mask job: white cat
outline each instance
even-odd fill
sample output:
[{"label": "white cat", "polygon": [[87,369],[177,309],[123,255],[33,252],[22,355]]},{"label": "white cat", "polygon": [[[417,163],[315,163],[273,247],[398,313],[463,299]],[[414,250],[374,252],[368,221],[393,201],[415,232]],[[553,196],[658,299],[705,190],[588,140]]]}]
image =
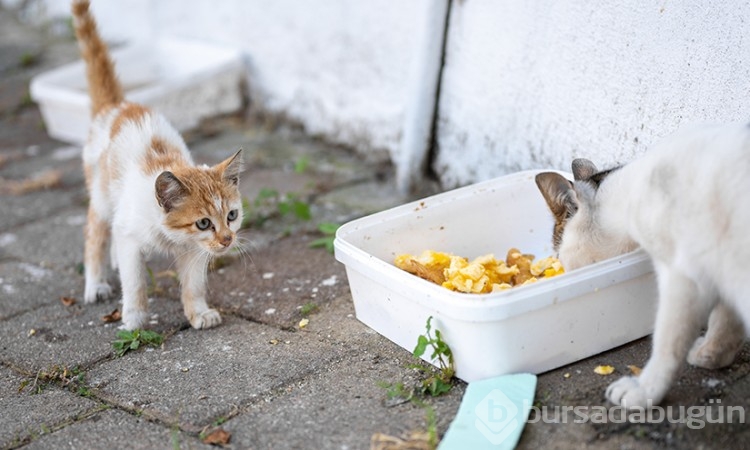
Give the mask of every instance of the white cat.
[{"label": "white cat", "polygon": [[[750,321],[750,299],[745,271],[750,261],[750,126],[707,127],[678,134],[630,164],[600,173],[590,161],[579,159],[573,162],[574,184],[557,173],[540,173],[536,182],[555,218],[553,242],[567,271],[641,247],[651,256],[658,281],[659,298],[651,357],[639,377],[623,377],[609,386],[605,394],[613,403],[627,407],[645,407],[659,403],[667,393],[685,357],[693,365],[713,369],[730,365],[743,344]],[[700,330],[708,323],[706,335],[699,338]]]},{"label": "white cat", "polygon": [[242,203],[238,187],[241,159],[240,152],[214,167],[195,166],[182,138],[163,116],[143,106],[126,101],[107,48],[99,35],[87,1],[75,0],[72,5],[75,30],[86,66],[93,118],[89,138],[83,152],[84,171],[90,199],[85,235],[85,302],[90,303],[111,295],[112,291],[106,280],[104,262],[109,241],[112,266],[119,270],[123,294],[122,320],[126,329],[142,328],[148,321],[144,257],[153,251],[174,254],[181,285],[184,313],[194,328],[209,328],[221,323],[220,314],[206,304],[206,270],[208,262],[213,256],[228,252],[236,241],[236,234],[241,225]]}]

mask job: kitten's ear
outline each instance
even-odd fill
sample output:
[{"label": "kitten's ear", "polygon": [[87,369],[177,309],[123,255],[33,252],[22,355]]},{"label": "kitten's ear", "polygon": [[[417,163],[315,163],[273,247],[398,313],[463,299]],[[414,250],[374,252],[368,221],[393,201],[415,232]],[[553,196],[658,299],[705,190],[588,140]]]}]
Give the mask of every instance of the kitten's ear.
[{"label": "kitten's ear", "polygon": [[187,188],[185,186],[172,172],[164,171],[157,178],[155,182],[155,194],[159,205],[168,213],[175,208],[178,203],[188,194]]},{"label": "kitten's ear", "polygon": [[536,175],[535,180],[538,187],[541,193],[554,216],[557,223],[562,223],[575,213],[578,208],[578,201],[572,183],[560,174],[552,172],[544,172]]},{"label": "kitten's ear", "polygon": [[238,185],[239,181],[239,175],[243,168],[242,149],[239,149],[234,155],[221,163],[218,166],[222,172],[223,179],[233,185]]},{"label": "kitten's ear", "polygon": [[587,180],[596,174],[598,171],[594,163],[587,159],[579,158],[572,161],[572,170],[574,177],[575,181]]}]

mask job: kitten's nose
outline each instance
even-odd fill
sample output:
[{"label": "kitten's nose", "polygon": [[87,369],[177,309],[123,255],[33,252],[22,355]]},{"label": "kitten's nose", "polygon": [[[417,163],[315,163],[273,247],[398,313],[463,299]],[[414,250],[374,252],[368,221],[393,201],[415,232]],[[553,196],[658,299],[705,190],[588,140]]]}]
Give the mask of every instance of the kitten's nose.
[{"label": "kitten's nose", "polygon": [[226,234],[221,237],[220,241],[221,245],[225,247],[229,247],[232,243],[234,237],[230,234]]}]

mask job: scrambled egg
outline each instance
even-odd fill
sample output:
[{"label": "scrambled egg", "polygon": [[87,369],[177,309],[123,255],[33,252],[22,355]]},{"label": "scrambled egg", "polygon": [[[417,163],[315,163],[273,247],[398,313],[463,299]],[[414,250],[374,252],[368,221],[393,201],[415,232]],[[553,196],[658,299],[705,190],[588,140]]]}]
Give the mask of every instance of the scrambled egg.
[{"label": "scrambled egg", "polygon": [[418,256],[404,254],[396,256],[394,264],[401,269],[451,290],[468,293],[487,293],[500,291],[536,282],[539,278],[547,278],[562,274],[564,270],[559,260],[553,257],[544,258],[534,262],[534,255],[522,254],[518,249],[512,248],[508,252],[505,260],[498,260],[491,254],[480,256],[471,261],[466,258],[442,252],[427,250]]}]

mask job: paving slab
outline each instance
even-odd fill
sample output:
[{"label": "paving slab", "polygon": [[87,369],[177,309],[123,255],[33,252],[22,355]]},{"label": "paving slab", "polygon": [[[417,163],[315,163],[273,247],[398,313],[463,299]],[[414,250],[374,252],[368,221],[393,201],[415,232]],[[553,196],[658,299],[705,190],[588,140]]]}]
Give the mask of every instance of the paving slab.
[{"label": "paving slab", "polygon": [[238,119],[235,115],[204,123],[196,130],[186,133],[185,137],[196,160],[207,159],[214,163],[220,161],[222,153],[228,155],[242,147],[246,167],[254,171],[259,170],[274,169],[297,173],[309,173],[321,176],[318,181],[330,184],[344,184],[373,177],[373,165],[385,165],[364,160],[346,149],[334,146],[308,136],[299,128],[284,123],[269,125],[261,123],[254,117]]},{"label": "paving slab", "polygon": [[237,258],[229,265],[212,274],[209,281],[215,304],[223,310],[231,311],[258,322],[270,324],[284,328],[294,328],[303,317],[302,307],[318,308],[336,297],[348,292],[348,285],[345,277],[344,268],[332,255],[322,248],[311,248],[309,244],[319,236],[314,236],[296,234],[276,241],[271,245],[257,251],[250,250],[244,258]]},{"label": "paving slab", "polygon": [[[732,444],[742,442],[748,434],[747,416],[744,423],[710,423],[703,426],[685,423],[675,423],[668,418],[686,418],[690,407],[709,407],[713,410],[694,409],[696,416],[711,414],[715,418],[728,407],[742,408],[746,415],[750,410],[750,365],[750,351],[747,344],[730,367],[720,370],[708,370],[684,365],[678,378],[660,407],[672,413],[663,420],[636,420],[625,422],[614,407],[606,401],[604,394],[606,387],[621,376],[632,374],[629,366],[643,367],[651,352],[651,338],[648,337],[541,375],[538,381],[535,404],[541,412],[548,412],[549,421],[542,416],[535,422],[527,424],[518,448],[575,448],[583,442],[587,448],[661,448],[665,447],[686,448],[737,448]],[[554,419],[554,413],[561,413],[563,407],[581,407],[588,420],[582,420],[575,413],[568,413],[567,419]],[[615,366],[615,372],[607,376],[595,375],[594,368],[599,364]],[[612,411],[613,416],[605,421],[595,419],[596,408]]]},{"label": "paving slab", "polygon": [[7,179],[20,179],[37,175],[43,171],[54,170],[59,171],[62,175],[63,186],[76,185],[83,185],[84,179],[81,158],[81,147],[64,144],[54,141],[50,141],[39,144],[33,144],[16,151],[10,150],[5,157],[10,159],[14,164],[5,163],[0,168],[0,176]]},{"label": "paving slab", "polygon": [[0,295],[3,299],[0,303],[0,321],[19,314],[42,306],[60,302],[60,297],[73,297],[83,289],[83,280],[79,277],[72,277],[68,275],[61,275],[49,269],[25,262],[6,262],[0,264]]},{"label": "paving slab", "polygon": [[306,334],[285,331],[225,315],[223,324],[219,327],[207,330],[184,330],[171,337],[160,349],[133,353],[114,360],[103,362],[89,372],[89,382],[97,396],[123,409],[137,411],[166,423],[178,423],[182,429],[194,432],[199,431],[219,418],[233,415],[241,408],[260,398],[265,394],[321,370],[343,356],[342,350]]},{"label": "paving slab", "polygon": [[80,417],[84,417],[94,413],[103,407],[100,403],[85,398],[59,387],[39,384],[35,387],[33,378],[24,377],[3,366],[0,366],[0,448],[11,448],[42,434],[76,421]]},{"label": "paving slab", "polygon": [[[79,192],[75,190],[62,192],[58,190],[47,190],[21,195],[0,195],[0,255],[7,239],[12,239],[14,232],[19,226],[33,223],[40,220],[47,220],[50,216],[58,213],[62,210],[82,205],[83,193],[82,188]],[[12,236],[2,238],[7,234]]]},{"label": "paving slab", "polygon": [[[86,368],[113,355],[111,343],[115,338],[120,323],[105,323],[102,318],[121,306],[115,299],[90,305],[76,304],[68,307],[59,302],[27,312],[0,323],[0,362],[30,373],[35,373],[54,365]],[[180,302],[167,299],[157,299],[151,303],[152,323],[149,327],[160,333],[169,334],[186,326],[188,321],[183,316]]]},{"label": "paving slab", "polygon": [[135,416],[119,410],[105,410],[70,425],[58,431],[40,437],[29,444],[25,449],[68,449],[73,450],[90,449],[125,448],[135,450],[170,449],[196,449],[201,450],[216,449],[217,447],[202,443],[198,437],[175,428],[171,428],[150,422],[144,418]]},{"label": "paving slab", "polygon": [[[393,363],[392,356],[395,349],[389,348],[382,351],[362,354],[344,361],[303,381],[292,385],[272,399],[252,405],[245,413],[225,423],[223,427],[232,433],[233,444],[240,448],[267,449],[289,448],[350,449],[369,449],[372,436],[377,432],[395,436],[403,436],[414,430],[426,430],[426,409],[408,402],[395,405],[387,405],[385,389],[377,385],[376,380],[401,380],[406,369]],[[437,399],[427,399],[426,403],[436,411],[438,429],[443,433],[458,409],[464,386],[458,386],[447,395]]]},{"label": "paving slab", "polygon": [[83,231],[86,220],[86,209],[82,206],[61,211],[52,215],[15,229],[10,233],[11,237],[6,234],[3,240],[7,243],[3,247],[4,257],[24,261],[73,276],[78,273],[78,266],[83,260]]}]

